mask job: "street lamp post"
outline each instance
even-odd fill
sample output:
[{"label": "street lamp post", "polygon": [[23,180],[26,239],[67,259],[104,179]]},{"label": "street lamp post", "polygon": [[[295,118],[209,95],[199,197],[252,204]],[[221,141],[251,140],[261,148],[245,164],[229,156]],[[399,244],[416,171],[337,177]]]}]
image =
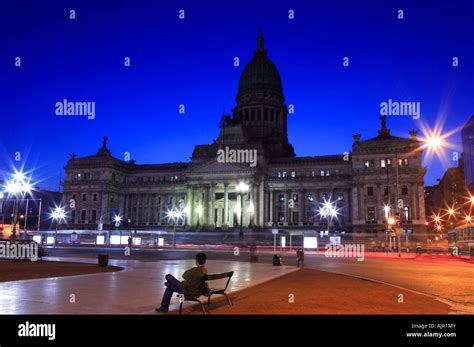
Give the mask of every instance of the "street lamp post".
[{"label": "street lamp post", "polygon": [[16,240],[16,227],[18,222],[18,217],[20,206],[20,201],[26,194],[30,192],[32,188],[29,179],[27,179],[24,173],[20,171],[15,171],[11,180],[7,181],[6,185],[5,190],[9,196],[13,196],[14,198],[13,214],[12,219],[12,233],[11,237],[13,241]]},{"label": "street lamp post", "polygon": [[183,212],[182,210],[175,207],[171,208],[173,209],[167,211],[167,219],[173,222],[173,248],[176,248],[176,226],[179,221],[183,219]]},{"label": "street lamp post", "polygon": [[335,205],[335,202],[328,201],[324,200],[324,201],[320,207],[319,212],[318,210],[319,215],[326,219],[328,227],[328,236],[330,236],[330,225],[333,218],[337,218],[338,212]]},{"label": "street lamp post", "polygon": [[120,241],[120,246],[122,243],[122,229],[120,229],[121,224],[122,220],[122,216],[118,215],[115,215],[113,219],[115,228],[119,231]]},{"label": "street lamp post", "polygon": [[[399,188],[400,179],[399,168],[400,164],[399,161],[406,159],[410,154],[409,152],[406,156],[401,155],[400,157],[398,150],[395,153],[396,177],[396,181],[395,186],[396,184],[395,199],[395,210],[397,215],[402,219],[402,211],[400,211],[403,207],[403,201],[399,202],[399,193],[400,195]],[[425,143],[422,147],[428,148],[428,151],[436,151],[443,147],[444,143],[443,138],[441,135],[433,133],[425,139],[423,140]],[[397,235],[398,245],[398,252],[400,256],[400,235]],[[406,234],[406,246],[408,249],[408,234]],[[390,242],[391,244],[391,237]]]},{"label": "street lamp post", "polygon": [[240,197],[240,226],[239,237],[243,239],[243,200],[245,193],[247,193],[249,189],[249,186],[245,183],[241,181],[236,187],[236,191],[237,193]]}]

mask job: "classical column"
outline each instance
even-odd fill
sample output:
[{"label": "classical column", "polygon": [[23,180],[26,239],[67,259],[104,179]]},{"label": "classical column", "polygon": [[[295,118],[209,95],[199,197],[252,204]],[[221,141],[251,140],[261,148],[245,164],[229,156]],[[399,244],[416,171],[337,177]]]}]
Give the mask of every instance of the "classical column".
[{"label": "classical column", "polygon": [[199,185],[198,190],[198,207],[200,207],[200,209],[201,213],[197,215],[198,221],[200,226],[204,225],[204,215],[205,217],[204,211],[204,207],[202,203],[203,201],[203,189],[202,185]]},{"label": "classical column", "polygon": [[194,209],[193,198],[193,190],[192,185],[187,185],[187,192],[186,209],[185,208],[186,216],[186,225],[188,226],[193,225],[193,213]]},{"label": "classical column", "polygon": [[[255,189],[256,191],[256,185],[249,183],[249,193],[248,191],[249,197],[249,204],[248,208],[243,212],[247,212],[248,218],[248,222],[244,220],[244,226],[247,226],[251,224],[254,225],[253,219],[257,211],[258,205],[257,207],[255,203],[256,199]],[[252,204],[254,208],[253,213],[251,213],[247,211],[250,206],[252,206]],[[244,217],[245,217],[245,213],[244,213]]]},{"label": "classical column", "polygon": [[224,183],[224,216],[223,227],[226,228],[228,227],[228,188],[229,183]]},{"label": "classical column", "polygon": [[125,194],[121,196],[122,202],[121,206],[121,210],[120,214],[125,218],[125,221],[128,217],[128,196]]},{"label": "classical column", "polygon": [[382,202],[381,195],[383,192],[383,186],[381,185],[377,185],[376,188],[377,192],[376,193],[376,205],[377,203],[376,210],[376,217],[377,223],[383,224],[383,206]]},{"label": "classical column", "polygon": [[305,191],[304,189],[300,191],[300,207],[299,224],[302,224],[306,222],[306,189]]},{"label": "classical column", "polygon": [[139,215],[140,201],[138,193],[136,196],[135,194],[135,202],[136,200],[135,207],[136,205],[135,217],[134,224],[137,225],[138,225],[139,219]]},{"label": "classical column", "polygon": [[210,203],[209,216],[209,225],[212,229],[215,228],[215,191],[216,185],[215,183],[211,183],[210,186],[210,199],[209,205]]},{"label": "classical column", "polygon": [[353,224],[357,224],[359,220],[359,207],[358,198],[359,200],[358,193],[358,189],[357,187],[353,187],[352,189],[351,200],[352,201],[351,208],[351,223]]},{"label": "classical column", "polygon": [[151,194],[149,194],[147,198],[148,200],[148,217],[147,222],[149,225],[153,224],[153,195]]},{"label": "classical column", "polygon": [[265,190],[265,185],[263,181],[263,180],[259,183],[258,190],[258,207],[259,205],[258,212],[258,219],[254,218],[254,220],[258,220],[258,226],[263,227],[264,227],[264,218],[265,202],[264,198]]},{"label": "classical column", "polygon": [[285,223],[287,223],[286,226],[290,221],[290,215],[291,211],[289,207],[289,201],[291,198],[291,192],[292,191],[288,190],[284,193],[285,195],[285,199],[284,203],[285,203],[284,209],[285,213]]},{"label": "classical column", "polygon": [[274,220],[273,214],[274,204],[273,190],[270,190],[269,195],[269,223],[273,224]]}]

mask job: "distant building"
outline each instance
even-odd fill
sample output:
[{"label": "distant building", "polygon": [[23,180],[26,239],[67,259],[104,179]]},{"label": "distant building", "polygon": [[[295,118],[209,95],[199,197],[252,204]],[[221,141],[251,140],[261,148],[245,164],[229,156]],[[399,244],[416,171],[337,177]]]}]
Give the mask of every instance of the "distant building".
[{"label": "distant building", "polygon": [[[355,134],[351,152],[320,156],[296,157],[293,146],[288,142],[287,127],[288,108],[286,104],[279,72],[267,54],[261,33],[253,57],[243,70],[239,81],[235,107],[231,114],[223,115],[218,136],[212,143],[195,146],[190,162],[139,165],[132,161],[123,161],[112,156],[105,137],[102,146],[95,155],[80,157],[73,154],[67,164],[64,185],[64,204],[76,206],[69,214],[69,228],[96,229],[99,222],[110,228],[114,214],[120,214],[128,222],[141,229],[163,228],[170,225],[165,212],[174,207],[182,208],[185,213],[183,224],[188,229],[222,230],[239,227],[239,210],[243,213],[243,225],[258,228],[271,228],[275,225],[284,228],[301,228],[319,231],[327,230],[327,220],[317,212],[324,201],[333,201],[338,211],[338,218],[331,224],[331,231],[372,232],[385,231],[387,213],[383,206],[390,206],[394,214],[397,199],[402,212],[401,217],[406,229],[416,231],[425,230],[424,176],[426,171],[421,162],[422,147],[415,130],[407,137],[392,136],[387,126],[385,117],[381,117],[381,127],[375,137],[363,140],[360,134]],[[235,187],[243,180],[250,188],[242,201]],[[246,154],[244,163],[239,153]],[[249,156],[255,153],[253,162]]]},{"label": "distant building", "polygon": [[461,132],[462,140],[463,153],[464,165],[464,174],[465,184],[471,191],[474,190],[474,114],[464,126]]},{"label": "distant building", "polygon": [[[449,168],[444,174],[437,185],[429,186],[425,187],[425,208],[427,217],[430,221],[434,215],[444,215],[449,207],[456,207],[458,212],[469,214],[469,204],[466,204],[469,194],[464,181],[464,170],[463,159],[461,158],[458,163],[458,167]],[[462,206],[461,210],[458,209]]]}]

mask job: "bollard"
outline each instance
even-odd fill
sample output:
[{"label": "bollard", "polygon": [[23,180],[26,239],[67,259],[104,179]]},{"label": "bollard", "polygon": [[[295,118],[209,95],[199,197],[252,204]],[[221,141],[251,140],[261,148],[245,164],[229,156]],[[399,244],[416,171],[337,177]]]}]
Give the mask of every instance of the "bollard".
[{"label": "bollard", "polygon": [[101,267],[106,267],[108,266],[108,262],[109,256],[108,254],[99,254],[98,257],[98,266]]}]

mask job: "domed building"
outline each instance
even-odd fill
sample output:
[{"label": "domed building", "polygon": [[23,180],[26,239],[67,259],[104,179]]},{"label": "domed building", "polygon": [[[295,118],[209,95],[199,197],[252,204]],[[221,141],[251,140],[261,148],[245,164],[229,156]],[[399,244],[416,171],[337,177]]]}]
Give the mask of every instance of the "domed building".
[{"label": "domed building", "polygon": [[[298,157],[292,145],[288,142],[287,127],[288,110],[285,101],[283,84],[278,70],[269,57],[264,45],[264,37],[260,31],[253,57],[244,68],[239,81],[235,107],[230,114],[223,114],[218,135],[212,143],[195,146],[190,162],[139,165],[133,161],[126,162],[115,158],[108,149],[106,137],[96,155],[80,158],[73,154],[67,164],[64,186],[64,203],[74,206],[68,223],[69,228],[97,230],[98,223],[105,228],[113,228],[112,222],[115,215],[123,216],[127,227],[152,233],[171,227],[171,222],[167,217],[167,211],[176,208],[183,212],[182,227],[186,230],[223,230],[244,228],[260,229],[276,227],[282,230],[300,229],[305,231],[356,232],[386,232],[386,215],[395,213],[397,204],[404,229],[415,232],[425,229],[424,193],[424,169],[421,163],[421,147],[414,131],[408,139],[392,136],[386,125],[386,117],[381,117],[382,124],[377,137],[363,141],[360,134],[355,134],[352,152],[333,155]],[[329,202],[333,209],[331,216],[321,212],[321,205]]]}]

